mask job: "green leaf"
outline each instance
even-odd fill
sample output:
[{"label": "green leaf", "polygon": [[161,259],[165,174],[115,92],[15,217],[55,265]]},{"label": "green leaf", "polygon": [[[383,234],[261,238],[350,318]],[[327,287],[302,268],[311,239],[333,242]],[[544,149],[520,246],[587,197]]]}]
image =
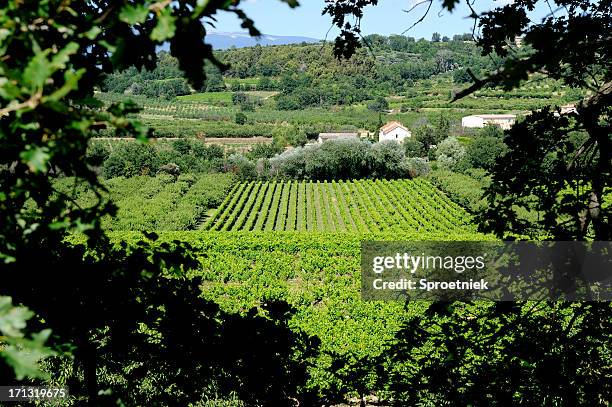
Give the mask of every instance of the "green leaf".
[{"label": "green leaf", "polygon": [[62,49],[54,55],[50,62],[47,58],[51,51],[51,49],[46,49],[42,51],[37,51],[26,67],[23,73],[23,81],[32,89],[37,89],[42,88],[48,78],[56,71],[60,69],[65,69],[71,55],[75,54],[78,50],[79,46],[76,42],[70,42]]},{"label": "green leaf", "polygon": [[124,22],[131,25],[143,23],[146,19],[149,13],[148,5],[138,5],[134,6],[130,5],[125,5],[122,9],[119,15],[119,19]]},{"label": "green leaf", "polygon": [[[0,354],[13,369],[18,380],[21,380],[26,377],[34,378],[39,377],[44,378],[48,376],[45,372],[41,371],[39,367],[39,363],[42,358],[55,354],[38,341],[43,338],[38,338],[34,341],[25,340],[19,341],[16,344],[7,346]],[[49,335],[41,333],[45,339]]]},{"label": "green leaf", "polygon": [[18,337],[22,336],[21,331],[26,325],[26,321],[33,316],[33,312],[24,307],[17,307],[13,306],[11,297],[0,297],[0,331],[4,336]]},{"label": "green leaf", "polygon": [[55,55],[53,57],[51,61],[52,71],[54,72],[59,69],[66,69],[66,64],[69,60],[70,56],[74,54],[78,51],[79,45],[75,42],[70,42],[62,49]]},{"label": "green leaf", "polygon": [[23,81],[33,89],[41,88],[52,73],[52,66],[46,57],[51,50],[46,50],[37,52],[27,65],[23,73]]},{"label": "green leaf", "polygon": [[78,82],[86,70],[83,68],[76,72],[70,71],[66,71],[64,75],[65,80],[64,85],[58,89],[46,98],[45,97],[45,101],[58,101],[64,97],[70,92],[78,88]]},{"label": "green leaf", "polygon": [[151,33],[151,39],[155,41],[164,41],[174,36],[176,29],[175,22],[176,18],[172,15],[169,9],[164,9],[158,17],[157,25],[156,26]]},{"label": "green leaf", "polygon": [[114,45],[105,40],[101,40],[97,42],[104,47],[110,52],[113,53],[116,51],[117,47]]},{"label": "green leaf", "polygon": [[0,97],[8,100],[17,99],[20,94],[19,88],[12,81],[5,77],[0,77]]},{"label": "green leaf", "polygon": [[96,26],[94,27],[93,27],[82,35],[87,39],[94,40],[102,31],[102,29]]},{"label": "green leaf", "polygon": [[68,228],[70,226],[70,222],[68,221],[57,221],[49,224],[49,229],[54,230],[59,230]]},{"label": "green leaf", "polygon": [[39,361],[44,357],[53,355],[56,353],[44,346],[52,331],[48,329],[32,335],[32,339],[25,339],[22,331],[26,326],[26,321],[30,319],[34,314],[33,312],[24,307],[17,307],[13,305],[11,297],[0,297],[0,332],[4,337],[0,347],[0,357],[4,359],[13,369],[18,380],[21,380],[26,377],[34,378],[39,377],[47,377],[46,373],[42,372],[39,367]]},{"label": "green leaf", "polygon": [[46,166],[50,156],[48,153],[48,148],[44,147],[36,146],[20,153],[21,158],[29,167],[30,171],[35,172],[46,172],[47,168]]}]

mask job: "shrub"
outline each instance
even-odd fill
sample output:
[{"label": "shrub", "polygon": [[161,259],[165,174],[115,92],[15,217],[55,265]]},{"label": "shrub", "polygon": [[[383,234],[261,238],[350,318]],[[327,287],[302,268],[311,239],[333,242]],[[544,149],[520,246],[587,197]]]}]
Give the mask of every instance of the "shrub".
[{"label": "shrub", "polygon": [[98,142],[92,140],[89,145],[87,151],[87,159],[89,164],[95,167],[99,167],[103,165],[105,160],[109,157],[110,153],[109,147],[102,142]]},{"label": "shrub", "polygon": [[374,178],[400,178],[408,175],[408,169],[405,160],[405,154],[404,149],[397,141],[385,141],[373,144],[370,148],[368,157],[370,172],[370,176]]},{"label": "shrub", "polygon": [[406,164],[410,177],[414,178],[415,177],[427,175],[431,172],[431,167],[429,162],[426,158],[414,157],[410,157],[406,159]]},{"label": "shrub", "polygon": [[403,144],[405,152],[406,157],[426,157],[427,155],[425,147],[422,143],[413,138],[409,138],[404,140]]},{"label": "shrub", "polygon": [[224,172],[234,173],[238,178],[243,180],[248,179],[252,179],[256,177],[255,164],[249,160],[245,157],[239,154],[233,154],[228,157],[224,167]]},{"label": "shrub", "polygon": [[257,160],[255,167],[255,171],[258,179],[264,179],[268,177],[270,173],[270,163],[269,159],[261,158]]},{"label": "shrub", "polygon": [[303,146],[308,141],[306,131],[295,126],[276,126],[272,131],[273,143],[283,147],[288,146]]},{"label": "shrub", "polygon": [[246,115],[245,114],[241,112],[237,112],[235,116],[235,123],[240,125],[244,125],[246,123],[247,119]]},{"label": "shrub", "polygon": [[481,168],[470,168],[465,171],[465,174],[481,182],[485,183],[489,183],[490,181],[490,177],[489,173],[485,170]]},{"label": "shrub", "polygon": [[297,110],[302,108],[298,102],[295,98],[289,95],[280,94],[275,97],[277,109],[282,110]]},{"label": "shrub", "polygon": [[104,163],[103,175],[107,178],[112,178],[121,176],[130,177],[140,175],[151,175],[156,173],[159,166],[159,161],[153,146],[149,144],[143,144],[136,142],[124,142],[118,144],[111,153],[108,158]]},{"label": "shrub", "polygon": [[257,143],[251,150],[247,155],[250,159],[257,160],[261,158],[271,158],[278,154],[282,152],[283,148],[277,144],[273,143],[267,144],[261,143]]},{"label": "shrub", "polygon": [[457,164],[462,159],[465,154],[465,149],[459,142],[455,137],[448,137],[439,144],[438,144],[434,154],[437,160],[440,167],[453,170]]},{"label": "shrub", "polygon": [[181,174],[180,168],[177,164],[173,163],[169,163],[159,167],[159,171],[158,169],[157,174],[158,175],[163,173],[171,175],[175,177],[177,177]]},{"label": "shrub", "polygon": [[481,168],[487,171],[491,171],[498,160],[502,156],[506,153],[507,147],[501,138],[488,136],[478,136],[467,146],[465,158],[470,167]]},{"label": "shrub", "polygon": [[248,102],[248,95],[243,92],[235,92],[233,93],[232,94],[232,103],[235,105],[241,105],[244,103]]},{"label": "shrub", "polygon": [[198,158],[207,160],[211,160],[220,159],[224,157],[224,150],[222,146],[216,144],[208,145],[200,141],[192,141],[191,148],[191,154]]},{"label": "shrub", "polygon": [[445,115],[441,114],[437,117],[435,128],[435,138],[436,144],[444,140],[450,136],[450,132],[451,124],[450,120]]},{"label": "shrub", "polygon": [[329,141],[322,144],[306,150],[305,171],[308,178],[321,180],[330,179],[338,179],[361,178],[367,174],[368,166],[367,160],[370,143],[359,140],[338,140],[336,141]]},{"label": "shrub", "polygon": [[477,135],[483,137],[488,137],[503,138],[503,131],[499,126],[495,125],[487,125],[481,129],[479,129]]},{"label": "shrub", "polygon": [[255,101],[250,98],[246,93],[242,92],[234,92],[232,95],[232,104],[240,106],[242,111],[255,111]]},{"label": "shrub", "polygon": [[378,112],[382,112],[389,109],[389,104],[387,100],[382,96],[377,98],[367,106],[369,110],[375,111]]},{"label": "shrub", "polygon": [[135,82],[125,91],[128,93],[146,96],[150,98],[164,98],[171,99],[177,96],[186,95],[190,93],[190,89],[186,80],[182,78],[169,78],[171,79],[153,80],[145,80],[141,82]]},{"label": "shrub", "polygon": [[301,129],[297,129],[297,130],[291,133],[288,140],[291,145],[294,146],[302,146],[306,144],[308,140],[307,135],[305,131]]},{"label": "shrub", "polygon": [[269,160],[269,176],[273,177],[301,179],[306,178],[305,173],[305,163],[307,150],[315,148],[311,146],[299,147],[286,151],[279,155]]},{"label": "shrub", "polygon": [[[330,141],[320,144],[310,145],[303,147],[296,147],[270,159],[268,176],[281,178],[296,179],[330,180],[335,179],[382,178],[401,178],[409,175],[408,166],[402,146],[395,142],[371,143],[365,140],[353,139]],[[262,170],[266,168],[263,164],[259,165]]]},{"label": "shrub", "polygon": [[185,139],[179,139],[172,142],[172,148],[177,152],[180,154],[189,154],[191,150],[191,143],[189,140]]},{"label": "shrub", "polygon": [[414,140],[418,142],[422,145],[426,152],[429,150],[431,146],[436,144],[439,140],[436,139],[436,132],[434,127],[428,124],[424,124],[417,127],[414,131]]},{"label": "shrub", "polygon": [[458,68],[460,69],[455,69],[453,72],[453,82],[459,84],[469,83],[473,81],[471,77],[465,68]]},{"label": "shrub", "polygon": [[451,157],[443,154],[439,154],[438,156],[437,154],[437,160],[438,168],[443,169],[449,170],[453,170],[456,169],[458,162],[456,161]]},{"label": "shrub", "polygon": [[483,198],[483,191],[487,184],[486,180],[479,181],[467,175],[461,174],[446,170],[435,170],[428,175],[428,179],[441,190],[446,193],[451,200],[474,213],[481,211],[486,208],[487,202]]},{"label": "shrub", "polygon": [[255,111],[255,102],[249,99],[247,102],[241,104],[240,107],[242,111],[247,112],[251,112]]},{"label": "shrub", "polygon": [[[223,147],[216,145],[206,145],[203,141],[192,139],[179,139],[168,143],[162,142],[143,145],[130,141],[114,141],[110,144],[113,151],[104,162],[102,172],[107,179],[119,176],[150,175],[156,174],[162,165],[173,164],[177,165],[182,173],[195,173],[218,172],[223,170],[223,158],[225,154]],[[161,172],[173,173],[166,168]]]}]

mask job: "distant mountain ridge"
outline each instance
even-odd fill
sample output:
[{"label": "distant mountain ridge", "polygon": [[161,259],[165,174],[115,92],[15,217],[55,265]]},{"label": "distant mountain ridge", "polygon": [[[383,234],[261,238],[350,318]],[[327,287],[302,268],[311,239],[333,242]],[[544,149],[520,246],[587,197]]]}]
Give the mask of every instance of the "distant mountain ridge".
[{"label": "distant mountain ridge", "polygon": [[254,46],[258,44],[263,46],[268,45],[279,45],[298,44],[303,42],[310,43],[318,43],[320,40],[312,38],[299,36],[288,36],[270,35],[264,34],[260,37],[252,37],[247,33],[225,32],[209,32],[206,36],[206,42],[212,45],[214,49],[227,49],[232,47],[241,48]]}]

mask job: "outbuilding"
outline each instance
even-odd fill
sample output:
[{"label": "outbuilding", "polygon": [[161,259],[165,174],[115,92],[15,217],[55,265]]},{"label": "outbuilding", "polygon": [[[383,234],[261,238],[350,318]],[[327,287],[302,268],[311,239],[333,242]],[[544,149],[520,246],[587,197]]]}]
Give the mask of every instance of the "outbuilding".
[{"label": "outbuilding", "polygon": [[510,129],[516,120],[516,115],[512,114],[483,114],[481,115],[474,115],[466,116],[462,118],[462,127],[467,128],[482,128],[488,125],[496,125],[500,127],[504,130]]},{"label": "outbuilding", "polygon": [[379,130],[379,141],[384,141],[393,140],[401,143],[407,138],[411,138],[411,132],[399,122],[393,121],[388,123]]},{"label": "outbuilding", "polygon": [[333,140],[350,139],[358,139],[359,137],[358,133],[352,132],[340,132],[336,133],[319,133],[318,140],[319,143],[323,143],[327,141]]}]

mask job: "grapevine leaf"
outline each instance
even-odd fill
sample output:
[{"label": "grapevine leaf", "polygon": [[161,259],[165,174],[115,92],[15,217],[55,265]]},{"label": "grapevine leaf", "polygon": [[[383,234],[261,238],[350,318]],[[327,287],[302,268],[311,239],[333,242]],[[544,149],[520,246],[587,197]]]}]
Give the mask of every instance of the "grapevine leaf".
[{"label": "grapevine leaf", "polygon": [[146,19],[149,13],[149,8],[145,5],[140,4],[135,6],[127,5],[123,7],[119,15],[119,19],[124,22],[131,25],[143,23]]},{"label": "grapevine leaf", "polygon": [[26,163],[31,171],[36,173],[39,172],[46,172],[47,168],[47,163],[51,157],[48,153],[48,148],[37,146],[21,152],[20,156],[22,160]]},{"label": "grapevine leaf", "polygon": [[157,41],[164,41],[174,36],[176,30],[175,21],[175,17],[171,13],[169,9],[164,9],[158,17],[157,26],[151,31],[151,39]]}]

